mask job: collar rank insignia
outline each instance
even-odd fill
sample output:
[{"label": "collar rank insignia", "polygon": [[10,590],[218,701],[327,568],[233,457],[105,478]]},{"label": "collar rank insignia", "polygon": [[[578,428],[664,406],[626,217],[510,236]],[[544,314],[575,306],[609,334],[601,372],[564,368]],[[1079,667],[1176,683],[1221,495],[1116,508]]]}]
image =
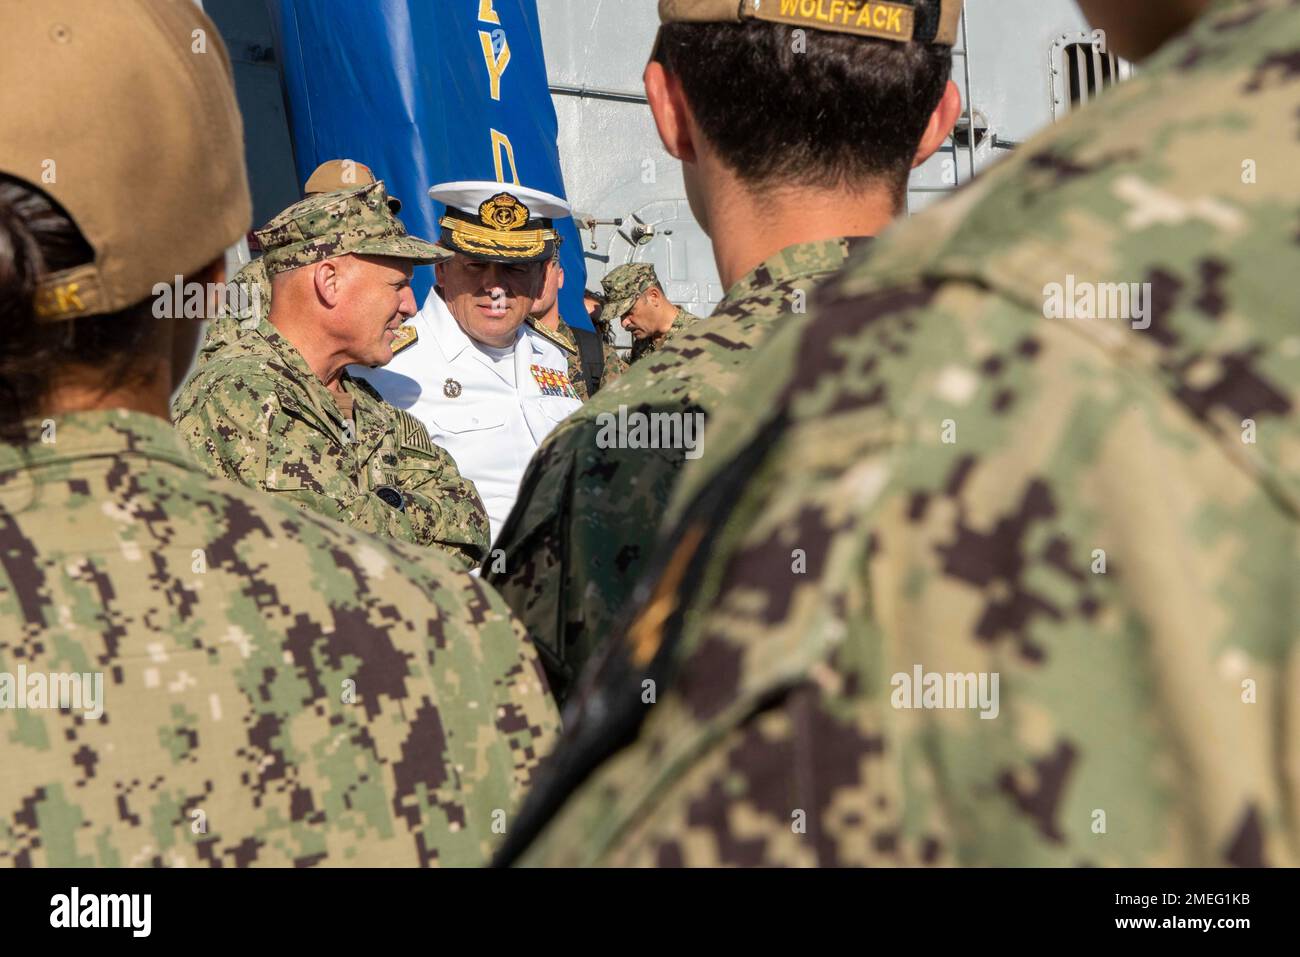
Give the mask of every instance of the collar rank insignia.
[{"label": "collar rank insignia", "polygon": [[460,383],[452,378],[447,378],[444,384],[443,391],[446,398],[453,399],[458,398],[462,393],[462,387]]},{"label": "collar rank insignia", "polygon": [[535,364],[530,367],[532,374],[540,389],[542,395],[546,396],[570,398],[578,400],[579,398],[570,381],[566,372]]},{"label": "collar rank insignia", "polygon": [[405,324],[399,328],[397,332],[391,347],[393,355],[396,355],[417,342],[418,338],[418,331],[413,325]]}]

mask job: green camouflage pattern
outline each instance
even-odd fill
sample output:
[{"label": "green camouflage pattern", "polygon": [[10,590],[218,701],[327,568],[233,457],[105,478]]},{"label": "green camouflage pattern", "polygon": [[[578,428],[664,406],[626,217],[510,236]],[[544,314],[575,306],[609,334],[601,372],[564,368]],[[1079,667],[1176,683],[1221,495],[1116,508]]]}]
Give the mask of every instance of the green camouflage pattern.
[{"label": "green camouflage pattern", "polygon": [[659,284],[654,265],[646,263],[627,263],[618,266],[611,270],[602,278],[601,282],[606,301],[601,314],[609,323],[617,323],[631,309],[638,297],[650,287]]},{"label": "green camouflage pattern", "polygon": [[453,255],[450,251],[427,241],[408,235],[404,225],[391,211],[383,181],[331,193],[313,195],[285,209],[255,233],[264,252],[260,262],[269,276],[346,254],[385,256],[409,259],[420,265],[447,261]]},{"label": "green camouflage pattern", "polygon": [[34,425],[49,440],[0,450],[0,673],[102,673],[101,718],[77,710],[0,709],[0,866],[475,866],[486,860],[556,733],[558,718],[533,648],[496,595],[434,552],[371,537],[204,474],[165,420],[119,410],[71,414]]},{"label": "green camouflage pattern", "polygon": [[636,363],[657,352],[672,338],[679,335],[700,320],[696,317],[680,307],[669,330],[661,334],[643,339],[635,339],[631,348],[630,363]]},{"label": "green camouflage pattern", "polygon": [[231,301],[258,305],[257,313],[243,316],[237,314],[238,310],[228,308],[229,303],[214,320],[208,322],[203,341],[196,359],[196,367],[203,365],[243,334],[269,318],[271,306],[271,283],[261,258],[247,263],[228,284],[235,289]]},{"label": "green camouflage pattern", "polygon": [[[265,491],[284,501],[380,536],[441,550],[469,569],[485,557],[490,536],[488,516],[472,482],[462,477],[449,452],[433,443],[423,425],[408,413],[390,407],[368,384],[344,374],[343,386],[354,401],[353,420],[345,419],[332,395],[295,347],[265,321],[241,336],[192,375],[173,403],[173,422],[209,474]],[[375,494],[382,485],[401,489],[406,499],[404,513]]]},{"label": "green camouflage pattern", "polygon": [[[557,330],[552,331],[531,316],[527,321],[533,329],[561,348],[566,358],[568,378],[579,398],[585,403],[590,397],[577,343],[570,326],[561,319]],[[601,388],[606,387],[627,371],[628,367],[611,343],[602,337],[602,348],[604,359],[604,370],[601,380]]]},{"label": "green camouflage pattern", "polygon": [[[710,427],[708,452],[682,485],[646,588],[650,598],[574,705],[550,780],[534,787],[537,809],[569,797],[524,859],[531,864],[1126,866],[1300,865],[1300,725],[1296,601],[1300,442],[1300,340],[1289,279],[1299,271],[1300,5],[1279,0],[1217,4],[1137,75],[876,246],[818,293],[808,316],[774,337]],[[1151,282],[1151,321],[1047,318],[1045,303],[1069,274],[1091,282]],[[996,718],[961,707],[908,708],[903,692],[916,665],[936,674],[1000,676]],[[538,820],[511,833],[525,841]]]},{"label": "green camouflage pattern", "polygon": [[733,388],[758,347],[805,302],[816,282],[845,263],[851,243],[848,239],[791,245],[735,283],[712,316],[686,329],[651,360],[640,363],[562,422],[536,451],[521,483],[519,498],[496,542],[484,576],[502,593],[537,643],[561,701],[574,677],[597,646],[606,640],[614,622],[631,599],[633,586],[654,541],[658,523],[688,455],[687,448],[600,448],[601,416],[618,415],[620,408],[646,415],[669,413],[707,417]]}]

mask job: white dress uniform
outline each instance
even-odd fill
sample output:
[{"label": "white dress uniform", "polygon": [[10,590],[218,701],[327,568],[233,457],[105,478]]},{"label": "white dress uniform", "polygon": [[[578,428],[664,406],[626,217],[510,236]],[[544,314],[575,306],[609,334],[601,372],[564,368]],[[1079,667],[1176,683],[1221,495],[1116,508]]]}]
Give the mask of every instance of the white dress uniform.
[{"label": "white dress uniform", "polygon": [[414,342],[397,353],[389,365],[375,369],[353,367],[348,371],[372,384],[389,404],[414,414],[427,428],[434,442],[451,452],[462,474],[475,483],[490,519],[492,539],[496,539],[516,499],[520,481],[534,451],[557,424],[582,405],[567,378],[567,359],[559,347],[524,324],[518,330],[513,351],[489,349],[466,335],[436,291],[431,291],[420,311],[405,325],[417,334]]}]

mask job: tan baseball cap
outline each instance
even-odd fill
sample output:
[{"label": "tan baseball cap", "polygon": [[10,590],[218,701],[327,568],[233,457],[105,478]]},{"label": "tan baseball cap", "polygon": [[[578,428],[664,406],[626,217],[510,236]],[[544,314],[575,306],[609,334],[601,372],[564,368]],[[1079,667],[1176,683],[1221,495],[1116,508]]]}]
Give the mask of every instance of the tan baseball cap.
[{"label": "tan baseball cap", "polygon": [[38,291],[37,312],[43,320],[62,320],[117,311],[146,300],[158,282],[198,272],[244,235],[251,221],[251,204],[244,159],[243,130],[226,49],[214,24],[194,3],[158,0],[7,0],[0,9],[0,58],[8,79],[0,87],[0,170],[46,192],[67,211],[96,253],[93,263],[45,276]]},{"label": "tan baseball cap", "polygon": [[659,14],[662,23],[740,22],[746,19],[754,19],[833,32],[840,32],[901,42],[931,43],[952,46],[957,43],[963,0],[937,0],[927,5],[920,5],[914,0],[745,0],[659,0]]},{"label": "tan baseball cap", "polygon": [[[371,184],[377,181],[370,167],[362,163],[347,159],[335,159],[323,162],[314,170],[304,186],[304,195],[309,196],[333,192]],[[396,216],[401,210],[401,201],[395,197],[389,195],[388,202],[390,209]]]}]

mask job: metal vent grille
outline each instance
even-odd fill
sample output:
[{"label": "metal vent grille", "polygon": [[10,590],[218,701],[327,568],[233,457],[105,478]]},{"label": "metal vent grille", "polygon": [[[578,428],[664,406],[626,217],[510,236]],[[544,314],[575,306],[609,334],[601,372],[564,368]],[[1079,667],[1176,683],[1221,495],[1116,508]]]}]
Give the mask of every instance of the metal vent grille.
[{"label": "metal vent grille", "polygon": [[1075,110],[1081,108],[1100,95],[1110,86],[1128,79],[1134,73],[1131,65],[1106,49],[1105,36],[1101,30],[1092,33],[1064,34],[1054,42],[1052,54],[1053,116],[1058,120]]}]

